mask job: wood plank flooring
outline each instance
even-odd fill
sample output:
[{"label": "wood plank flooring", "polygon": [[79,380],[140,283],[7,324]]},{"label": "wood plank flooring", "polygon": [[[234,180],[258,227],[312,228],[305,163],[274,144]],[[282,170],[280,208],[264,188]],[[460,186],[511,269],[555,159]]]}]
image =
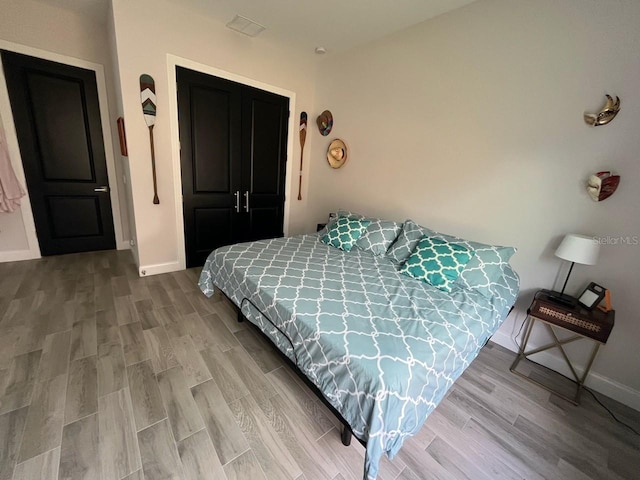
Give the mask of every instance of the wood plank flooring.
[{"label": "wood plank flooring", "polygon": [[[274,352],[273,347],[245,323],[236,323],[234,309],[220,295],[208,300],[197,290],[197,269],[139,279],[129,252],[112,251],[44,258],[40,260],[0,264],[0,480],[36,479],[133,480],[362,479],[364,450],[355,440],[350,448],[341,445],[338,422]],[[489,342],[414,438],[408,440],[395,459],[381,461],[380,480],[461,479],[640,479],[640,438],[613,420],[587,393],[578,408],[507,371],[515,355]],[[602,400],[622,419],[640,429],[640,414],[603,396]],[[530,376],[547,381],[560,382],[547,370],[528,365]]]}]

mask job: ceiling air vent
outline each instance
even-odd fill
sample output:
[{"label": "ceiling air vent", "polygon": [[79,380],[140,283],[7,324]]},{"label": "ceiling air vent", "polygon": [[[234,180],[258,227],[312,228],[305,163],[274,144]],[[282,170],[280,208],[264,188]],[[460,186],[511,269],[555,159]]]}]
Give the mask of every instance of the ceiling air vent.
[{"label": "ceiling air vent", "polygon": [[255,37],[259,34],[266,29],[266,27],[250,19],[240,15],[236,15],[234,19],[225,26],[251,37]]}]

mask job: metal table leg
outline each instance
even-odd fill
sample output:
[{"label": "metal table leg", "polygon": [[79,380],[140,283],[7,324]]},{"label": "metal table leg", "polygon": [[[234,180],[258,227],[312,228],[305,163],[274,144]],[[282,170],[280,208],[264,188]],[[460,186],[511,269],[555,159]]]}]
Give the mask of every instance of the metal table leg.
[{"label": "metal table leg", "polygon": [[[594,342],[595,344],[585,369],[581,377],[577,373],[567,354],[563,349],[563,345],[586,338],[582,336],[574,336],[560,341],[549,323],[544,322],[550,331],[553,338],[553,342],[538,348],[528,351],[526,349],[533,327],[537,319],[536,317],[528,316],[528,324],[525,330],[525,335],[523,341],[516,358],[510,368],[511,372],[525,379],[530,382],[538,385],[550,392],[578,406],[582,388],[594,361],[600,346],[600,342]],[[576,395],[572,398],[568,397],[545,385],[517,371],[517,367],[522,358],[527,359],[531,355],[552,349],[553,348],[558,348],[576,380],[568,379],[576,383]]]}]

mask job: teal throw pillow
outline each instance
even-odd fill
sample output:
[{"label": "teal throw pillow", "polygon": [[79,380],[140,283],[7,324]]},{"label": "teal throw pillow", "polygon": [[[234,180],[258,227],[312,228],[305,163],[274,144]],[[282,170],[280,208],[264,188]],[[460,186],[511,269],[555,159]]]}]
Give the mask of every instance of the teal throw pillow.
[{"label": "teal throw pillow", "polygon": [[356,242],[360,237],[371,222],[367,220],[361,220],[348,217],[339,217],[336,222],[330,225],[326,233],[321,239],[323,243],[331,245],[344,251],[350,251]]},{"label": "teal throw pillow", "polygon": [[352,212],[341,209],[339,209],[336,215],[328,221],[322,229],[317,232],[318,237],[321,239],[326,235],[328,231],[337,220],[341,217],[351,217],[357,219],[365,219],[364,216],[357,213]]},{"label": "teal throw pillow", "polygon": [[515,248],[502,246],[490,245],[464,239],[450,235],[439,233],[417,224],[411,220],[406,220],[396,241],[389,249],[386,254],[396,265],[402,265],[413,251],[420,240],[424,235],[447,242],[461,245],[474,252],[474,255],[452,286],[452,289],[475,290],[487,297],[493,296],[492,287],[500,278],[512,255],[516,252]]},{"label": "teal throw pillow", "polygon": [[450,292],[454,283],[474,255],[474,251],[458,244],[451,243],[435,238],[429,237],[425,235],[417,244],[414,250],[399,271],[407,275],[424,281],[446,292]]},{"label": "teal throw pillow", "polygon": [[405,262],[414,250],[419,241],[426,235],[428,236],[434,232],[413,222],[412,220],[408,219],[404,223],[395,243],[393,243],[386,253],[387,257],[391,259],[396,265],[400,265]]},{"label": "teal throw pillow", "polygon": [[337,213],[337,217],[324,227],[318,234],[319,238],[324,237],[333,223],[340,217],[347,217],[360,220],[366,220],[371,222],[358,240],[355,245],[359,249],[370,252],[374,255],[379,256],[384,255],[397,238],[402,226],[400,223],[381,219],[373,217],[367,217],[358,213],[345,210],[339,209]]},{"label": "teal throw pillow", "polygon": [[457,289],[477,291],[486,297],[493,297],[493,293],[492,286],[497,282],[503,274],[505,266],[517,250],[513,247],[484,244],[479,242],[466,240],[453,236],[434,232],[430,237],[461,245],[471,250],[475,253],[473,257],[453,284],[452,288]]}]

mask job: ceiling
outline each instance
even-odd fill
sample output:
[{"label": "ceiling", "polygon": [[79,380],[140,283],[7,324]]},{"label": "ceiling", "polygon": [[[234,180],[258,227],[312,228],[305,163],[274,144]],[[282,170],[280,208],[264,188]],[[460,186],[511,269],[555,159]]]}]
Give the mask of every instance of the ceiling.
[{"label": "ceiling", "polygon": [[268,27],[258,38],[271,38],[296,44],[312,53],[317,46],[325,47],[329,53],[345,50],[387,35],[472,2],[472,0],[269,0],[177,0],[203,14],[216,18],[226,24],[238,13]]},{"label": "ceiling", "polygon": [[[472,0],[267,0],[164,0],[179,3],[184,7],[218,20],[225,25],[238,13],[268,27],[256,40],[262,38],[296,44],[302,49],[312,52],[316,46],[326,47],[328,53],[345,50],[382,37],[475,1]],[[108,0],[38,0],[46,3],[69,9],[103,22],[108,10]]]}]

